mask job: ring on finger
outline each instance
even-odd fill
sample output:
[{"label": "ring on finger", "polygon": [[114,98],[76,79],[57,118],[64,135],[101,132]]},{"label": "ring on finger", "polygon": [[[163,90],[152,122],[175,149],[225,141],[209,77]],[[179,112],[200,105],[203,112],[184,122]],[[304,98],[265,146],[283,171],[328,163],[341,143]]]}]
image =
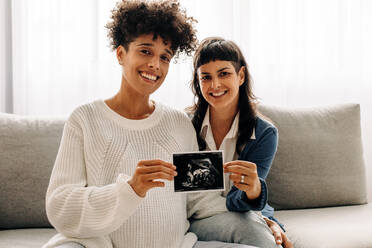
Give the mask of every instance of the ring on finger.
[{"label": "ring on finger", "polygon": [[241,175],[240,179],[240,183],[244,184],[244,182],[245,176],[243,175]]}]

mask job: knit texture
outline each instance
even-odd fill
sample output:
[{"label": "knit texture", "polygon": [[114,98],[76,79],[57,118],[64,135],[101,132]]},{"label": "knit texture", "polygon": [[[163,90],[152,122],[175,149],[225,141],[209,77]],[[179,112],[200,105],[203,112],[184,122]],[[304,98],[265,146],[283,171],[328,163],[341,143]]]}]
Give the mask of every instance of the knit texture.
[{"label": "knit texture", "polygon": [[160,248],[192,247],[196,240],[195,235],[185,235],[189,226],[187,219],[186,200],[186,194],[173,192],[173,183],[164,179],[165,187],[151,189],[144,198],[139,197],[127,182],[134,173],[139,160],[161,159],[172,163],[172,152],[186,152],[198,150],[194,128],[185,114],[158,103],[154,111],[148,118],[140,120],[132,120],[124,118],[110,109],[102,100],[99,100],[79,107],[71,115],[65,125],[61,143],[50,180],[46,198],[46,209],[49,220],[59,233],[48,242],[44,247],[49,247],[69,241],[76,241],[89,248],[100,247]]}]

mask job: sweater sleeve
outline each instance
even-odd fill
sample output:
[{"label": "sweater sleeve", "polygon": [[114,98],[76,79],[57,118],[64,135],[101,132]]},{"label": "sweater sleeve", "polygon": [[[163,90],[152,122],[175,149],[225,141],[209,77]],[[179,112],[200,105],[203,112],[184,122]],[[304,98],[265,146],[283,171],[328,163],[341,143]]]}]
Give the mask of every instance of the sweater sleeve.
[{"label": "sweater sleeve", "polygon": [[60,146],[51,176],[46,198],[46,209],[48,218],[53,226],[61,233],[67,237],[82,238],[88,238],[106,235],[112,232],[118,228],[132,215],[143,199],[137,195],[127,182],[129,176],[122,174],[119,175],[115,183],[100,187],[96,186],[87,186],[86,162],[84,158],[84,146],[82,130],[68,119],[64,129]]},{"label": "sweater sleeve", "polygon": [[275,127],[270,126],[264,130],[262,136],[258,137],[257,143],[249,149],[246,153],[242,152],[241,157],[242,160],[248,161],[256,164],[257,168],[257,172],[261,183],[261,193],[258,198],[253,200],[249,200],[246,196],[244,192],[233,186],[227,196],[226,201],[227,208],[231,211],[237,211],[239,212],[253,210],[262,210],[265,206],[267,202],[267,194],[268,196],[265,180],[268,174],[277,149],[278,138],[277,131]]}]

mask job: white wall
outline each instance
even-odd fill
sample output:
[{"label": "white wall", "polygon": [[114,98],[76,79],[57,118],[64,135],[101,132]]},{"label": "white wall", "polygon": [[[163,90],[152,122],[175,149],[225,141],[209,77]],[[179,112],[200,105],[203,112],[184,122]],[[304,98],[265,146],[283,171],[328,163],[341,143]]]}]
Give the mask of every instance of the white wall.
[{"label": "white wall", "polygon": [[6,65],[5,58],[6,60],[5,51],[5,38],[6,40],[5,33],[5,29],[6,25],[5,18],[5,1],[0,1],[0,112],[4,112],[5,110],[5,63]]},{"label": "white wall", "polygon": [[0,112],[12,112],[11,97],[12,99],[11,90],[11,86],[10,82],[12,77],[11,72],[11,66],[12,61],[11,50],[11,31],[10,20],[11,16],[10,11],[10,0],[1,0],[0,3]]}]

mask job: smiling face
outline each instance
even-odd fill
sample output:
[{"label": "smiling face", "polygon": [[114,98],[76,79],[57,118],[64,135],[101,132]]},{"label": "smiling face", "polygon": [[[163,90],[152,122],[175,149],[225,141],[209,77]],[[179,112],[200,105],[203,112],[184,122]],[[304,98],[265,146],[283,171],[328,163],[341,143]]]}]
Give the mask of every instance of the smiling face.
[{"label": "smiling face", "polygon": [[153,34],[145,34],[138,37],[130,43],[127,50],[122,46],[117,47],[117,58],[122,67],[122,82],[123,86],[126,91],[146,96],[150,95],[160,87],[164,80],[168,72],[169,64],[173,55],[170,42],[166,42],[159,36],[154,41]]},{"label": "smiling face", "polygon": [[239,72],[236,72],[235,68],[231,62],[229,61],[216,60],[200,66],[197,71],[199,84],[202,94],[204,98],[209,104],[213,108],[217,109],[236,108],[238,104],[239,96],[239,88],[244,82],[244,67],[240,68]]}]

